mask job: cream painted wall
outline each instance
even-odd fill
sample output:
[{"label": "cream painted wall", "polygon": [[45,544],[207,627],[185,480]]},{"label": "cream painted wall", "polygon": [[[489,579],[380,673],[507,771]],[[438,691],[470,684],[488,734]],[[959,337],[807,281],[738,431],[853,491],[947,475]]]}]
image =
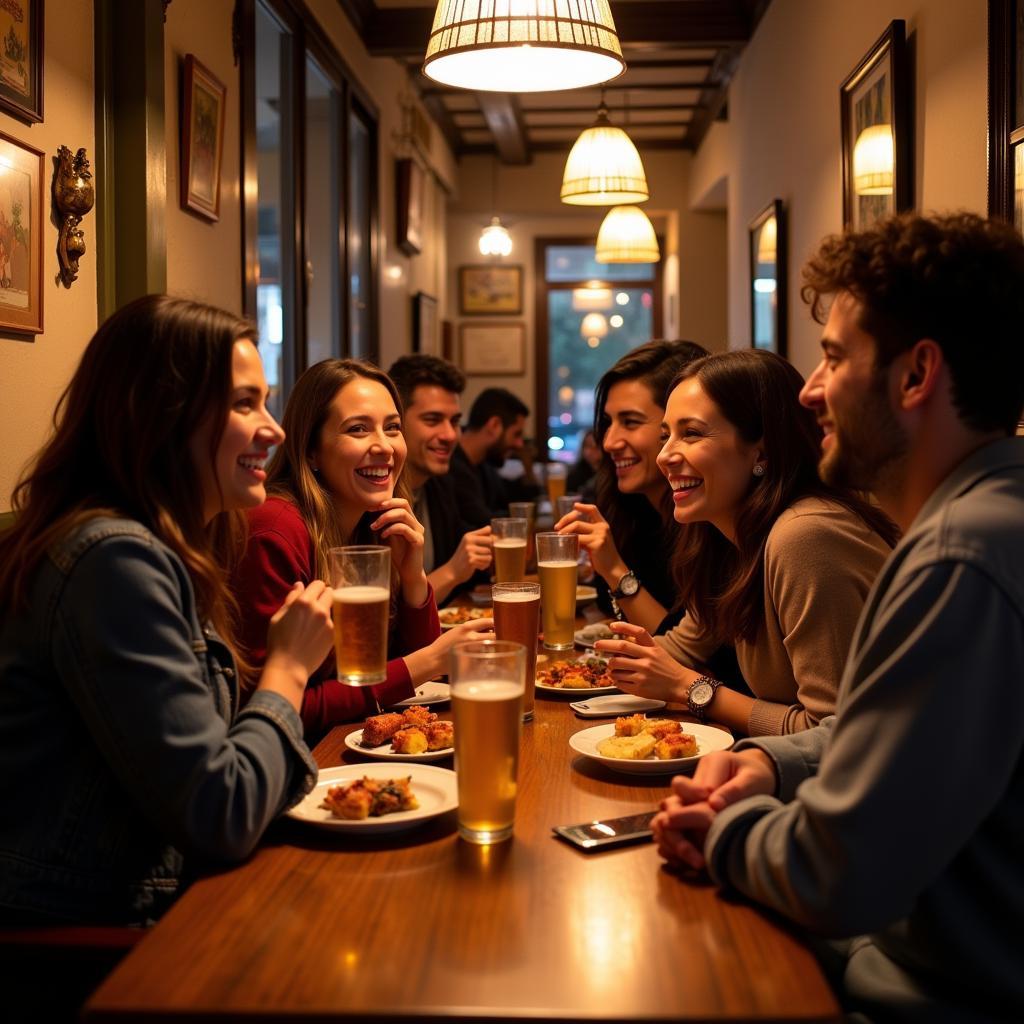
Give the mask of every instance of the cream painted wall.
[{"label": "cream painted wall", "polygon": [[[240,76],[232,54],[232,0],[175,0],[167,9],[165,27],[165,122],[167,169],[167,287],[168,293],[223,307],[236,313],[242,312],[241,211],[240,200]],[[219,220],[214,223],[182,207],[180,200],[180,97],[184,58],[190,52],[227,87]]]},{"label": "cream painted wall", "polygon": [[81,260],[78,278],[69,289],[56,282],[58,267],[56,253],[57,230],[50,218],[50,190],[55,152],[62,143],[73,150],[84,146],[91,159],[95,153],[93,81],[93,0],[80,0],[74,4],[51,3],[46,5],[44,31],[44,122],[28,126],[0,112],[0,131],[44,152],[43,269],[43,334],[32,336],[0,333],[0,435],[5,440],[0,449],[0,510],[10,509],[10,494],[24,464],[34,455],[48,434],[53,409],[97,323],[96,240],[94,212],[83,219],[87,250]]},{"label": "cream painted wall", "polygon": [[914,67],[914,205],[923,210],[963,209],[986,211],[987,26],[985,0],[860,0],[856,4],[841,0],[774,0],[745,52],[730,90],[728,131],[710,135],[696,158],[691,203],[700,203],[724,176],[728,182],[729,257],[729,343],[734,348],[748,345],[750,326],[747,253],[749,221],[775,196],[786,200],[789,224],[789,357],[801,372],[807,374],[818,360],[820,327],[812,322],[799,298],[799,269],[823,236],[842,227],[839,85],[894,18],[906,19]]},{"label": "cream painted wall", "polygon": [[[513,253],[505,262],[524,265],[524,308],[522,317],[506,317],[507,321],[526,323],[528,358],[526,376],[505,378],[490,377],[469,379],[463,405],[467,408],[477,394],[487,386],[507,386],[533,408],[535,387],[534,316],[534,240],[539,237],[578,236],[595,237],[606,209],[567,206],[559,201],[559,187],[567,153],[538,153],[526,167],[499,165],[495,188],[493,174],[494,161],[489,157],[465,157],[461,160],[458,198],[449,206],[447,244],[450,268],[448,302],[457,345],[459,324],[474,319],[457,317],[457,266],[484,262],[477,248],[480,232],[495,212],[501,216],[513,240]],[[726,347],[726,226],[724,213],[692,211],[687,204],[691,155],[682,151],[641,151],[652,199],[643,208],[665,241],[665,335],[691,338],[714,350]]]}]

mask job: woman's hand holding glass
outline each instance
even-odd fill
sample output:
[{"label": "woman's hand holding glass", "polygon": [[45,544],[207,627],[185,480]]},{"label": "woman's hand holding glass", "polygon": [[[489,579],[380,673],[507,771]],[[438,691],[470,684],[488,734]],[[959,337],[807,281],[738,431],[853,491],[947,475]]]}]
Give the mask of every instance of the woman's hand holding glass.
[{"label": "woman's hand holding glass", "polygon": [[608,627],[618,635],[616,639],[596,641],[595,648],[597,652],[609,657],[608,667],[617,686],[626,692],[647,698],[685,704],[689,686],[700,674],[676,662],[666,651],[655,643],[649,632],[642,627],[624,622],[611,622]]},{"label": "woman's hand holding glass", "polygon": [[267,656],[258,689],[269,689],[279,693],[287,699],[298,709],[309,676],[323,661],[332,648],[333,636],[331,615],[333,592],[323,581],[316,580],[305,586],[299,582],[295,583],[279,609],[271,618],[268,629]]},{"label": "woman's hand holding glass", "polygon": [[381,543],[386,542],[391,549],[392,563],[399,576],[404,602],[413,607],[419,607],[426,601],[428,590],[426,575],[423,568],[424,528],[414,515],[408,500],[394,497],[381,502],[377,510],[382,513],[371,523],[371,528],[378,533]]},{"label": "woman's hand holding glass", "polygon": [[578,535],[580,546],[587,551],[594,571],[603,577],[610,587],[615,587],[628,570],[618,551],[611,534],[610,526],[596,505],[576,502],[573,511],[562,517],[553,527],[557,533]]}]

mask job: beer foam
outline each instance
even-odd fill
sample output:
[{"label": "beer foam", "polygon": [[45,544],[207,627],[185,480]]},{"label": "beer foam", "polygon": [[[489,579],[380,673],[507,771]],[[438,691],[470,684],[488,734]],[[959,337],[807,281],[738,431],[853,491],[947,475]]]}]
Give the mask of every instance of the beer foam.
[{"label": "beer foam", "polygon": [[493,702],[506,701],[521,696],[524,691],[523,685],[510,681],[490,681],[462,680],[452,686],[452,696],[459,699],[477,702]]},{"label": "beer foam", "polygon": [[367,586],[354,586],[334,589],[333,598],[335,602],[349,604],[364,604],[377,603],[390,600],[390,593],[388,588]]},{"label": "beer foam", "polygon": [[494,548],[513,548],[526,547],[527,543],[526,539],[514,538],[500,538],[492,540]]},{"label": "beer foam", "polygon": [[539,598],[539,594],[535,592],[512,591],[510,592],[503,592],[493,593],[492,598],[492,602],[511,603],[519,603],[536,602]]},{"label": "beer foam", "polygon": [[548,561],[538,562],[538,568],[547,568],[552,569],[563,568],[569,566],[576,567],[578,563],[574,560],[559,560],[557,561]]}]

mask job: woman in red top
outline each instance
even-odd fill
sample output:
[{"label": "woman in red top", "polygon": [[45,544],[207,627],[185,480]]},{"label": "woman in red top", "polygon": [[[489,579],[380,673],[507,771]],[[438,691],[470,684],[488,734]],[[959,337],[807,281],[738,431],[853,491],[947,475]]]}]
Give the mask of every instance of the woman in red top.
[{"label": "woman in red top", "polygon": [[330,579],[328,549],[348,544],[371,543],[390,545],[392,556],[392,599],[387,680],[366,692],[334,679],[335,661],[332,653],[310,677],[301,711],[307,739],[316,739],[334,724],[376,712],[373,696],[384,706],[411,696],[415,685],[445,671],[448,651],[455,641],[468,638],[490,622],[480,621],[441,635],[434,597],[423,569],[424,529],[414,516],[401,476],[407,450],[401,430],[401,402],[393,383],[380,369],[352,360],[330,359],[311,367],[296,381],[283,416],[286,438],[268,466],[268,501],[249,515],[249,535],[244,554],[233,573],[233,585],[241,610],[241,634],[251,660],[259,666],[264,658],[268,622],[296,580]]}]

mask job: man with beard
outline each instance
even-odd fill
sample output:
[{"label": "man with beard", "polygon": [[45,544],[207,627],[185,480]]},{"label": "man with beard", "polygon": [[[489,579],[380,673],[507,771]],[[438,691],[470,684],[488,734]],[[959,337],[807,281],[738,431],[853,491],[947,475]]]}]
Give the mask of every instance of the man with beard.
[{"label": "man with beard", "polygon": [[1014,437],[1024,398],[1024,242],[1010,225],[963,214],[927,219],[911,214],[826,240],[805,269],[803,294],[820,322],[824,298],[833,297],[821,344],[824,358],[801,393],[805,404],[816,410],[825,434],[820,469],[825,480],[871,490],[905,534],[875,581],[851,645],[834,717],[804,734],[740,741],[731,752],[703,757],[693,779],[676,778],[654,826],[661,854],[672,863],[708,871],[716,882],[760,902],[824,938],[821,955],[834,967],[847,1008],[883,1020],[968,1021],[1024,1018],[1024,783],[1024,441]]},{"label": "man with beard", "polygon": [[478,395],[470,410],[469,418],[452,458],[452,468],[461,514],[466,521],[476,527],[488,526],[492,517],[506,515],[509,500],[530,499],[540,488],[520,488],[514,497],[509,494],[509,482],[504,480],[498,472],[510,452],[519,453],[524,448],[523,434],[528,407],[511,392],[503,388],[487,388]]},{"label": "man with beard", "polygon": [[402,429],[408,451],[404,472],[413,494],[413,511],[425,530],[424,567],[439,605],[463,588],[476,572],[490,567],[492,555],[489,524],[473,530],[460,514],[454,479],[449,471],[452,456],[458,444],[461,417],[460,396],[465,386],[465,377],[457,367],[443,359],[425,354],[400,356],[387,372],[398,389],[403,405]]}]

